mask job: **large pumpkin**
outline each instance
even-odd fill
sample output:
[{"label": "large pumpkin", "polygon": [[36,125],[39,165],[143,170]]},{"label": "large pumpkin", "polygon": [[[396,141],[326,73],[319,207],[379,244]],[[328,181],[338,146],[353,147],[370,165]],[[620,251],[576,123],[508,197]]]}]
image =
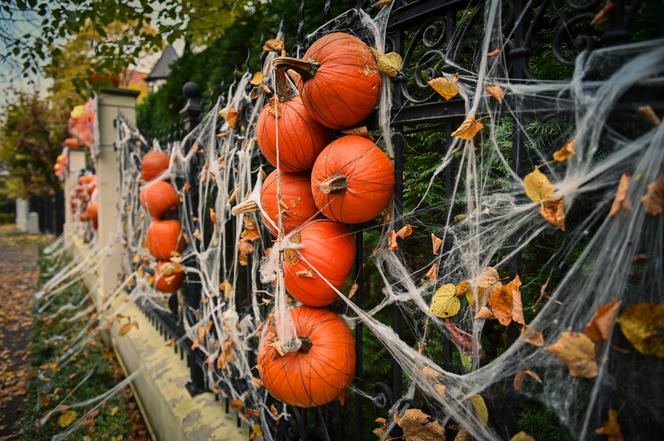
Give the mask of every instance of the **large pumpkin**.
[{"label": "large pumpkin", "polygon": [[[274,224],[278,226],[278,209],[281,207],[283,231],[287,234],[315,216],[318,210],[314,202],[311,190],[310,178],[308,173],[280,173],[281,204],[277,199],[277,179],[278,173],[276,169],[266,178],[261,190],[261,206]],[[264,222],[272,234],[276,236],[277,230],[270,221],[264,218]]]},{"label": "large pumpkin", "polygon": [[344,320],[329,310],[300,306],[290,311],[296,333],[302,342],[299,351],[280,356],[271,344],[277,337],[274,329],[270,329],[262,338],[259,348],[257,367],[265,388],[277,399],[291,405],[301,407],[317,407],[333,401],[348,388],[354,378],[355,366],[355,357],[354,340],[350,330]]},{"label": "large pumpkin", "polygon": [[143,158],[141,165],[141,176],[144,181],[151,181],[167,170],[169,166],[169,156],[164,152],[153,151],[148,152]]},{"label": "large pumpkin", "polygon": [[355,254],[355,238],[345,225],[327,220],[317,220],[304,226],[302,230],[294,235],[291,240],[300,244],[298,248],[286,249],[284,253],[284,278],[286,290],[294,297],[303,304],[316,307],[328,305],[336,299],[337,295],[335,291],[329,284],[340,290],[343,286],[353,265]]},{"label": "large pumpkin", "polygon": [[377,68],[375,59],[369,47],[356,37],[345,33],[331,33],[317,40],[307,51],[302,59],[280,57],[275,60],[275,65],[293,69],[300,74],[303,82],[301,93],[303,103],[309,114],[324,126],[336,129],[350,128],[358,125],[371,113],[379,100],[381,87],[381,75]]},{"label": "large pumpkin", "polygon": [[161,219],[163,215],[176,210],[178,200],[178,196],[176,191],[170,183],[162,181],[155,181],[147,184],[141,189],[140,200],[143,205],[147,210],[150,216],[157,219]]},{"label": "large pumpkin", "polygon": [[394,169],[391,161],[371,140],[355,135],[348,135],[333,141],[319,156],[312,171],[311,184],[315,203],[324,215],[330,219],[345,223],[354,224],[366,222],[377,216],[388,204],[393,194],[394,178]]},{"label": "large pumpkin", "polygon": [[154,285],[157,290],[166,293],[172,293],[179,289],[184,279],[184,272],[181,265],[167,261],[162,261],[157,263],[154,279]]},{"label": "large pumpkin", "polygon": [[332,132],[312,118],[305,109],[302,99],[298,96],[294,96],[288,83],[285,79],[285,73],[280,69],[276,70],[280,80],[277,81],[278,96],[272,97],[266,106],[261,110],[257,123],[257,142],[263,154],[272,165],[277,167],[277,134],[278,136],[279,158],[279,169],[285,172],[296,172],[310,170],[318,155],[330,140]]},{"label": "large pumpkin", "polygon": [[176,220],[153,220],[147,230],[147,244],[150,254],[158,260],[168,260],[173,252],[177,252],[181,251],[182,245],[180,234],[181,231],[180,222]]}]

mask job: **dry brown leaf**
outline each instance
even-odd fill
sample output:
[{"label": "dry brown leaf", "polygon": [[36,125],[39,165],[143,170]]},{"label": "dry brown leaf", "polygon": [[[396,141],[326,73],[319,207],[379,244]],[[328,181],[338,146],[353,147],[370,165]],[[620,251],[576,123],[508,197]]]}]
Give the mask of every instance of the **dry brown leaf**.
[{"label": "dry brown leaf", "polygon": [[589,23],[590,26],[597,26],[607,23],[610,11],[614,9],[615,5],[611,0],[607,0],[602,8],[597,13]]},{"label": "dry brown leaf", "polygon": [[438,265],[434,262],[425,276],[429,281],[434,282],[437,280],[438,269]]},{"label": "dry brown leaf", "polygon": [[535,438],[529,435],[526,432],[522,431],[513,436],[510,440],[511,441],[536,441]]},{"label": "dry brown leaf", "polygon": [[511,294],[512,298],[512,319],[513,321],[522,325],[525,325],[525,320],[523,315],[523,311],[521,295],[520,291],[521,281],[519,276],[517,275],[513,280],[506,285],[507,292]]},{"label": "dry brown leaf", "polygon": [[593,316],[591,320],[584,329],[584,333],[590,337],[591,339],[596,341],[607,340],[612,329],[618,312],[622,302],[619,300],[615,300],[599,307]]},{"label": "dry brown leaf", "polygon": [[387,421],[385,418],[379,417],[375,419],[375,423],[379,423],[379,427],[373,429],[372,433],[381,439],[385,437],[388,426]]},{"label": "dry brown leaf", "polygon": [[432,250],[434,255],[439,255],[440,250],[443,244],[443,240],[439,238],[434,234],[432,232],[431,236],[432,242]]},{"label": "dry brown leaf", "polygon": [[480,421],[483,426],[487,425],[489,417],[488,409],[486,405],[485,401],[481,395],[474,395],[470,397],[473,408],[477,417]]},{"label": "dry brown leaf", "polygon": [[234,293],[232,285],[229,280],[225,280],[224,282],[220,283],[219,287],[219,291],[224,293],[224,297],[227,299],[231,299],[233,297]]},{"label": "dry brown leaf", "polygon": [[520,371],[516,373],[515,378],[514,376],[513,386],[516,391],[520,390],[522,386],[525,379],[526,375],[529,376],[538,382],[542,383],[540,376],[535,372],[531,370],[523,370],[525,371]]},{"label": "dry brown leaf", "polygon": [[133,323],[132,322],[128,322],[126,323],[125,323],[120,327],[118,332],[119,336],[123,336],[127,334],[132,329],[133,325]]},{"label": "dry brown leaf", "polygon": [[199,326],[198,329],[198,338],[200,341],[204,341],[205,340],[206,330],[204,326]]},{"label": "dry brown leaf", "polygon": [[386,54],[374,48],[371,48],[372,53],[376,61],[376,66],[378,71],[392,78],[397,76],[401,70],[403,63],[402,57],[396,52],[391,52]]},{"label": "dry brown leaf", "polygon": [[490,296],[488,302],[495,317],[501,325],[506,326],[512,321],[512,308],[513,304],[512,297],[506,290],[505,285],[499,289],[494,290]]},{"label": "dry brown leaf", "polygon": [[452,136],[469,141],[470,141],[481,131],[484,126],[480,120],[477,120],[474,114],[470,114],[467,118],[453,133],[452,131]]},{"label": "dry brown leaf", "polygon": [[376,9],[382,8],[391,4],[392,4],[394,0],[379,0],[377,1],[371,5],[371,8]]},{"label": "dry brown leaf", "polygon": [[432,88],[439,94],[447,101],[458,95],[458,74],[456,74],[449,79],[444,77],[439,77],[432,79],[428,81],[428,85]]},{"label": "dry brown leaf", "polygon": [[664,212],[664,173],[658,177],[656,181],[648,184],[646,195],[642,197],[641,201],[643,204],[645,213],[656,216]]},{"label": "dry brown leaf", "polygon": [[553,159],[558,162],[562,162],[575,154],[574,146],[573,144],[573,140],[569,140],[562,148],[553,153]]},{"label": "dry brown leaf", "polygon": [[500,86],[496,85],[489,85],[485,87],[485,91],[497,101],[497,102],[502,103],[502,100],[505,94],[505,93],[504,89]]},{"label": "dry brown leaf", "polygon": [[216,224],[218,220],[215,210],[211,206],[210,211],[210,218],[213,223]]},{"label": "dry brown leaf", "polygon": [[664,358],[664,304],[647,302],[633,305],[625,309],[617,320],[623,333],[629,342],[633,345],[636,350],[645,355],[652,355],[660,358]]},{"label": "dry brown leaf", "polygon": [[535,168],[533,171],[524,177],[524,188],[527,195],[533,202],[540,203],[551,198],[555,192],[555,189],[549,180],[547,176],[542,173],[539,168]]},{"label": "dry brown leaf", "polygon": [[627,211],[631,210],[632,206],[631,202],[627,196],[629,189],[631,181],[631,174],[627,173],[623,173],[621,176],[612,205],[609,212],[609,217],[613,217],[617,214],[622,211]]},{"label": "dry brown leaf", "polygon": [[463,429],[462,429],[457,432],[457,433],[453,441],[472,441],[472,437],[469,432]]},{"label": "dry brown leaf", "polygon": [[545,348],[556,356],[561,361],[567,365],[570,375],[586,378],[593,378],[597,376],[598,372],[598,367],[596,361],[596,353],[595,343],[586,335],[582,333],[565,331],[560,336],[557,342],[552,345]]},{"label": "dry brown leaf", "polygon": [[252,254],[254,250],[254,248],[249,241],[242,239],[237,242],[237,248],[239,252],[238,261],[241,266],[247,266],[249,262],[248,256]]},{"label": "dry brown leaf", "polygon": [[[483,269],[482,273],[474,279],[470,281],[470,286],[472,289],[467,290],[465,294],[467,301],[471,304],[483,305],[485,303],[485,299],[496,289],[502,287],[497,270],[492,267],[487,267]],[[476,300],[475,295],[479,296]]]},{"label": "dry brown leaf", "polygon": [[494,57],[500,54],[502,50],[502,45],[499,44],[496,48],[489,52],[487,54],[488,57]]},{"label": "dry brown leaf", "polygon": [[349,291],[348,296],[347,294],[348,299],[352,299],[356,294],[359,288],[359,286],[357,283],[353,283]]},{"label": "dry brown leaf", "polygon": [[564,232],[565,230],[565,221],[564,198],[563,197],[553,200],[548,200],[542,201],[539,210],[540,215],[548,222]]},{"label": "dry brown leaf", "polygon": [[412,235],[413,229],[412,225],[408,224],[404,225],[399,231],[396,232],[397,237],[404,239]]},{"label": "dry brown leaf", "polygon": [[237,109],[231,106],[227,106],[219,111],[219,115],[228,123],[231,128],[234,128],[237,122],[238,114]]},{"label": "dry brown leaf", "polygon": [[371,135],[367,127],[368,126],[359,126],[361,127],[350,128],[352,129],[343,130],[342,133],[346,135],[354,135],[358,136],[374,141],[374,139]]},{"label": "dry brown leaf", "polygon": [[469,280],[465,280],[456,285],[455,294],[456,296],[460,296],[466,294],[468,291],[471,285]]},{"label": "dry brown leaf", "polygon": [[521,336],[526,342],[535,346],[540,347],[544,345],[544,340],[543,335],[540,331],[536,331],[532,328],[527,326],[523,326],[521,330]]},{"label": "dry brown leaf", "polygon": [[302,269],[304,270],[297,271],[296,274],[299,277],[304,278],[308,278],[310,279],[314,277],[313,273],[311,270],[307,269]]},{"label": "dry brown leaf", "polygon": [[262,72],[259,71],[254,73],[250,82],[252,85],[257,86],[261,85],[264,77]]},{"label": "dry brown leaf", "polygon": [[608,420],[600,427],[595,430],[595,433],[599,435],[603,435],[607,437],[607,441],[623,441],[623,437],[620,426],[617,420],[618,413],[615,410],[611,409],[608,412]]},{"label": "dry brown leaf", "polygon": [[439,422],[419,409],[411,409],[406,410],[401,416],[395,415],[395,422],[404,432],[403,438],[408,441],[439,441],[443,439],[445,435],[444,428]]},{"label": "dry brown leaf", "polygon": [[391,251],[396,252],[398,249],[397,237],[396,233],[393,229],[392,231],[388,233],[388,247]]},{"label": "dry brown leaf", "polygon": [[473,319],[478,320],[485,320],[492,319],[496,318],[490,309],[483,305]]},{"label": "dry brown leaf", "polygon": [[280,54],[285,50],[285,46],[283,41],[280,39],[268,39],[263,45],[262,49],[263,51],[272,52],[276,52]]},{"label": "dry brown leaf", "polygon": [[646,106],[641,106],[638,108],[638,112],[647,120],[656,126],[660,124],[661,124],[661,119],[656,114],[650,105],[644,105]]}]

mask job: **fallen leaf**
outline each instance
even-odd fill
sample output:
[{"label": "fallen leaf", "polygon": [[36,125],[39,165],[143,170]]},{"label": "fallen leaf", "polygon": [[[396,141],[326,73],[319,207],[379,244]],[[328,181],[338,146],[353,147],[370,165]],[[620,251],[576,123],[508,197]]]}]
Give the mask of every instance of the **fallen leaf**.
[{"label": "fallen leaf", "polygon": [[488,57],[494,57],[498,55],[502,50],[502,45],[499,44],[496,48],[489,52],[487,54]]},{"label": "fallen leaf", "polygon": [[617,420],[617,412],[611,408],[608,412],[608,420],[600,427],[595,430],[595,434],[606,436],[608,441],[623,441],[623,437],[620,426]]},{"label": "fallen leaf", "polygon": [[643,204],[645,213],[656,216],[664,212],[664,173],[658,177],[656,181],[648,184],[646,195],[642,197],[641,201]]},{"label": "fallen leaf", "polygon": [[543,335],[540,331],[536,331],[532,328],[527,326],[523,326],[521,330],[521,338],[525,339],[526,342],[535,346],[540,347],[544,345],[544,340]]},{"label": "fallen leaf", "polygon": [[125,323],[120,327],[118,332],[119,336],[123,336],[127,334],[132,329],[133,325],[133,323],[132,322],[128,322],[126,323]]},{"label": "fallen leaf", "polygon": [[609,15],[610,11],[614,9],[615,5],[611,0],[607,0],[604,5],[597,13],[589,23],[590,26],[596,26],[601,25],[607,22]]},{"label": "fallen leaf", "polygon": [[59,416],[57,421],[59,426],[62,428],[68,427],[69,426],[76,420],[77,414],[75,411],[71,410],[67,410]]},{"label": "fallen leaf", "polygon": [[397,76],[401,70],[403,63],[402,57],[396,52],[391,52],[386,54],[376,49],[372,48],[371,50],[373,54],[376,61],[376,66],[378,71],[392,78]]},{"label": "fallen leaf", "polygon": [[483,426],[486,426],[489,418],[488,409],[484,400],[481,395],[474,395],[470,397],[472,405],[476,415],[480,421]]},{"label": "fallen leaf", "polygon": [[656,115],[654,111],[650,105],[644,105],[646,106],[641,106],[638,108],[638,112],[647,120],[656,126],[660,124],[661,124],[661,119]]},{"label": "fallen leaf", "polygon": [[429,281],[434,282],[437,280],[438,266],[435,262],[430,268],[426,275],[425,276]]},{"label": "fallen leaf", "polygon": [[562,148],[553,153],[553,159],[558,162],[562,162],[575,154],[574,146],[573,144],[573,140],[569,140]]},{"label": "fallen leaf", "polygon": [[432,88],[439,94],[447,101],[459,94],[458,93],[458,74],[456,74],[450,78],[443,77],[439,77],[432,79],[428,81],[428,85]]},{"label": "fallen leaf", "polygon": [[432,242],[432,246],[433,254],[435,255],[439,255],[440,250],[443,244],[443,240],[437,237],[436,235],[432,233],[431,236]]},{"label": "fallen leaf", "polygon": [[490,95],[497,101],[501,104],[505,93],[504,89],[500,86],[496,85],[489,85],[485,87],[485,91]]},{"label": "fallen leaf", "polygon": [[584,329],[584,333],[590,337],[591,339],[596,341],[607,340],[612,329],[618,312],[622,302],[619,300],[616,300],[600,306]]},{"label": "fallen leaf", "polygon": [[609,217],[613,217],[617,214],[623,210],[627,211],[631,210],[632,206],[631,201],[627,198],[627,193],[629,189],[631,181],[631,174],[627,173],[623,173],[620,178],[619,182],[613,202],[609,212]]},{"label": "fallen leaf", "polygon": [[526,194],[533,202],[540,203],[551,198],[555,191],[554,187],[549,180],[547,176],[542,173],[539,168],[535,168],[532,172],[525,176],[524,181],[524,186]]},{"label": "fallen leaf", "polygon": [[594,342],[586,335],[582,333],[565,331],[560,336],[557,342],[552,345],[545,348],[556,356],[561,361],[567,365],[570,375],[586,378],[593,378],[597,376],[598,369],[595,352],[596,350]]},{"label": "fallen leaf", "polygon": [[219,111],[219,115],[228,123],[231,128],[234,128],[236,124],[238,116],[238,110],[231,106],[227,106]]},{"label": "fallen leaf", "polygon": [[111,416],[115,416],[118,413],[119,409],[117,406],[115,406],[111,409],[110,414]]},{"label": "fallen leaf", "polygon": [[511,441],[536,441],[535,438],[534,438],[523,431],[521,431],[513,436],[510,440]]},{"label": "fallen leaf", "polygon": [[283,41],[280,39],[268,39],[263,45],[262,49],[263,51],[280,53],[285,50],[285,46]]},{"label": "fallen leaf", "polygon": [[548,200],[542,201],[539,210],[540,215],[548,222],[563,231],[565,231],[565,222],[564,199],[563,197],[553,200]]},{"label": "fallen leaf", "polygon": [[525,371],[520,371],[516,373],[514,378],[513,385],[514,389],[518,391],[522,386],[525,379],[526,375],[529,376],[538,382],[542,383],[540,376],[535,372],[531,370],[523,370]]},{"label": "fallen leaf", "polygon": [[456,289],[455,285],[451,284],[445,284],[438,288],[432,297],[430,309],[435,316],[442,318],[446,318],[454,316],[460,311],[461,303],[455,295]]},{"label": "fallen leaf", "polygon": [[401,416],[395,415],[395,422],[403,431],[403,438],[407,441],[441,441],[445,436],[444,427],[435,419],[418,409],[410,409],[406,410]]},{"label": "fallen leaf", "polygon": [[617,320],[624,335],[637,351],[645,355],[652,355],[660,358],[664,358],[664,304],[647,302],[633,305],[625,309]]},{"label": "fallen leaf", "polygon": [[402,239],[404,239],[412,235],[413,229],[412,225],[408,224],[404,225],[399,231],[396,232],[396,236]]}]

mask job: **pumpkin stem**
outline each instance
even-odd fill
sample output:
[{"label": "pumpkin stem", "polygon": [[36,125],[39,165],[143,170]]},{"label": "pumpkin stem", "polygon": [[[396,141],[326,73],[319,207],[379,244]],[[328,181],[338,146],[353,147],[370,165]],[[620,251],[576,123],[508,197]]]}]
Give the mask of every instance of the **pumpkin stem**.
[{"label": "pumpkin stem", "polygon": [[278,98],[280,103],[285,103],[293,99],[295,95],[287,78],[287,75],[284,68],[277,68],[275,71],[276,90],[276,94]]},{"label": "pumpkin stem", "polygon": [[292,69],[301,75],[303,81],[313,78],[320,64],[314,60],[305,60],[292,57],[287,57],[284,56],[274,59],[274,68],[282,67],[285,69]]},{"label": "pumpkin stem", "polygon": [[309,337],[303,336],[298,336],[301,342],[301,345],[298,351],[300,353],[304,354],[308,354],[313,346],[313,343]]},{"label": "pumpkin stem", "polygon": [[258,210],[258,205],[254,200],[248,199],[236,205],[232,208],[231,213],[235,216],[239,214],[252,213]]},{"label": "pumpkin stem", "polygon": [[336,193],[341,193],[347,191],[347,177],[343,175],[339,175],[335,174],[323,181],[319,186],[320,191],[325,194]]}]

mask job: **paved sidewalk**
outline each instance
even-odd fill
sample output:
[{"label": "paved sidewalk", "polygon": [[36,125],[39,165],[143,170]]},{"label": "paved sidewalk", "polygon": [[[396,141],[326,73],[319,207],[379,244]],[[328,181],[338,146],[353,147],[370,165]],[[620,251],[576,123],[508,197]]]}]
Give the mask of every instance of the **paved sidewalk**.
[{"label": "paved sidewalk", "polygon": [[21,411],[21,405],[26,393],[27,379],[25,373],[29,363],[28,356],[28,347],[30,336],[32,298],[38,279],[38,247],[40,243],[46,243],[50,238],[43,236],[20,234],[13,225],[0,225],[0,441],[19,438]]}]

